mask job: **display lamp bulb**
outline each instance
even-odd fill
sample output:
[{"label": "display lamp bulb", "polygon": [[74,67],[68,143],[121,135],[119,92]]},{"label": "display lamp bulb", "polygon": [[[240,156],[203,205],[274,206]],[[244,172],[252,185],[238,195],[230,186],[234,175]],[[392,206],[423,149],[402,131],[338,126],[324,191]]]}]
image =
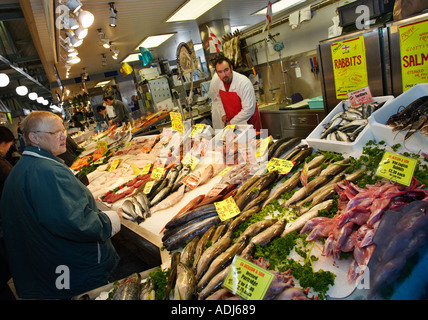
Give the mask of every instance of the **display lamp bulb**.
[{"label": "display lamp bulb", "polygon": [[43,103],[44,99],[43,97],[37,97],[36,101],[39,103]]},{"label": "display lamp bulb", "polygon": [[84,10],[80,10],[78,15],[78,19],[80,24],[83,28],[88,28],[93,24],[94,20],[94,16],[91,12]]},{"label": "display lamp bulb", "polygon": [[37,93],[33,92],[30,92],[28,95],[29,99],[32,100],[36,100],[38,97]]},{"label": "display lamp bulb", "polygon": [[16,91],[18,95],[23,96],[27,95],[28,93],[28,88],[25,86],[21,85],[21,86],[16,87]]},{"label": "display lamp bulb", "polygon": [[4,73],[0,73],[0,87],[5,87],[9,84],[10,80],[8,75]]}]

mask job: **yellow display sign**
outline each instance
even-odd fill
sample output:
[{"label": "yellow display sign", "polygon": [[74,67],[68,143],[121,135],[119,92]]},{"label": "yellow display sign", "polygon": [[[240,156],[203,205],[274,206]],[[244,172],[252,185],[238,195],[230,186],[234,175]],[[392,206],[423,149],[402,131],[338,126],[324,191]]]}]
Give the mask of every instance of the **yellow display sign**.
[{"label": "yellow display sign", "polygon": [[235,256],[232,262],[229,272],[224,281],[223,286],[235,294],[247,300],[262,300],[264,297],[274,277],[274,274],[263,268],[238,256]]},{"label": "yellow display sign", "polygon": [[141,170],[141,174],[144,174],[142,175],[149,173],[150,169],[151,169],[152,163],[146,163],[148,164],[144,165],[143,169]]},{"label": "yellow display sign", "polygon": [[194,127],[191,132],[190,137],[193,138],[196,136],[196,134],[201,133],[202,133],[205,127],[205,124],[195,124]]},{"label": "yellow display sign", "polygon": [[268,137],[262,140],[260,144],[260,146],[256,153],[256,157],[261,157],[266,151],[269,145],[271,138],[271,136],[268,136]]},{"label": "yellow display sign", "polygon": [[146,194],[149,194],[155,182],[155,180],[152,180],[148,181],[145,185],[143,192]]},{"label": "yellow display sign", "polygon": [[182,164],[185,165],[189,165],[191,170],[194,170],[195,168],[199,163],[200,159],[196,157],[192,154],[190,152],[186,154],[186,155],[182,160]]},{"label": "yellow display sign", "polygon": [[368,78],[367,74],[365,50],[364,37],[360,36],[358,37],[349,39],[333,43],[331,46],[331,50],[333,66],[336,95],[336,99],[348,99],[347,93],[363,88],[368,86]]},{"label": "yellow display sign", "polygon": [[428,19],[426,19],[399,26],[400,45],[402,80],[403,92],[411,88],[418,83],[424,83],[428,82]]},{"label": "yellow display sign", "polygon": [[184,131],[183,122],[181,114],[177,112],[170,112],[171,124],[172,129],[178,132],[179,132],[183,133]]},{"label": "yellow display sign", "polygon": [[165,170],[165,168],[161,167],[159,167],[155,166],[152,171],[150,178],[156,180],[160,180],[162,177]]},{"label": "yellow display sign", "polygon": [[141,173],[140,169],[137,167],[135,163],[132,163],[131,166],[132,169],[134,174],[137,176]]},{"label": "yellow display sign", "polygon": [[111,172],[116,169],[122,160],[121,159],[118,159],[114,160],[108,170],[108,172]]},{"label": "yellow display sign", "polygon": [[385,152],[376,172],[376,175],[404,185],[406,186],[410,186],[413,175],[417,162],[417,160],[412,158],[407,157],[386,151]]},{"label": "yellow display sign", "polygon": [[236,205],[235,201],[232,196],[231,196],[226,199],[218,202],[214,203],[217,213],[221,221],[224,221],[228,219],[237,216],[240,212],[240,208]]},{"label": "yellow display sign", "polygon": [[278,171],[279,174],[287,174],[291,171],[294,166],[294,162],[288,160],[276,158],[271,158],[268,163],[268,164],[267,168],[269,172],[274,171]]}]

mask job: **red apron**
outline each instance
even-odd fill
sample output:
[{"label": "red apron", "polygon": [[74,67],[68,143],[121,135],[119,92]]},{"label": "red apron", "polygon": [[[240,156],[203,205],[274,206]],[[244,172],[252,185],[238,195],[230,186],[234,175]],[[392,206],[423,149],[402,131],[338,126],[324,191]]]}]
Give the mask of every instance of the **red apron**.
[{"label": "red apron", "polygon": [[[220,90],[220,96],[226,115],[228,122],[234,117],[242,110],[242,106],[240,97],[238,96],[236,92],[231,92]],[[255,130],[261,130],[261,122],[257,105],[256,103],[255,112],[246,123],[253,125]]]}]

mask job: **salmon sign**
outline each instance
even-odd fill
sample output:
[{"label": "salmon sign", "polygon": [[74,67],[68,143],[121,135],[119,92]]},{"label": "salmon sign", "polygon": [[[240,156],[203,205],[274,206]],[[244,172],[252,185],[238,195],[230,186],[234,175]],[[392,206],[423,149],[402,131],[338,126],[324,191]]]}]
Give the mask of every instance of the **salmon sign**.
[{"label": "salmon sign", "polygon": [[403,25],[399,27],[400,45],[402,79],[403,93],[418,83],[423,83],[428,82],[428,19],[426,19]]}]

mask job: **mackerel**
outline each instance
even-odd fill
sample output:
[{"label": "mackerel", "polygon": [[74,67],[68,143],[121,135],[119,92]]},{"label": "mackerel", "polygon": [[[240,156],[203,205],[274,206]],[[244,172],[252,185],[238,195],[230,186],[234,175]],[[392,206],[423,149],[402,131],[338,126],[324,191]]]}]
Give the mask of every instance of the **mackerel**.
[{"label": "mackerel", "polygon": [[228,231],[223,237],[214,244],[207,249],[202,255],[198,262],[196,270],[196,278],[198,282],[199,280],[206,271],[213,260],[221,253],[228,248],[232,241],[232,232]]},{"label": "mackerel", "polygon": [[333,200],[330,199],[314,206],[308,211],[292,222],[287,225],[281,235],[281,237],[285,237],[288,233],[301,230],[308,221],[315,217],[319,215],[319,210],[328,210],[332,208],[333,204]]},{"label": "mackerel", "polygon": [[199,236],[206,232],[209,228],[221,221],[217,215],[212,217],[211,217],[195,223],[190,227],[183,232],[181,232],[168,239],[166,244],[163,245],[170,251],[177,249],[184,244],[188,240],[192,240],[195,236]]},{"label": "mackerel", "polygon": [[170,229],[177,226],[189,221],[199,216],[206,214],[206,213],[216,211],[215,205],[213,204],[208,204],[206,205],[197,207],[197,208],[191,210],[177,216],[170,220],[165,226],[168,229]]}]

